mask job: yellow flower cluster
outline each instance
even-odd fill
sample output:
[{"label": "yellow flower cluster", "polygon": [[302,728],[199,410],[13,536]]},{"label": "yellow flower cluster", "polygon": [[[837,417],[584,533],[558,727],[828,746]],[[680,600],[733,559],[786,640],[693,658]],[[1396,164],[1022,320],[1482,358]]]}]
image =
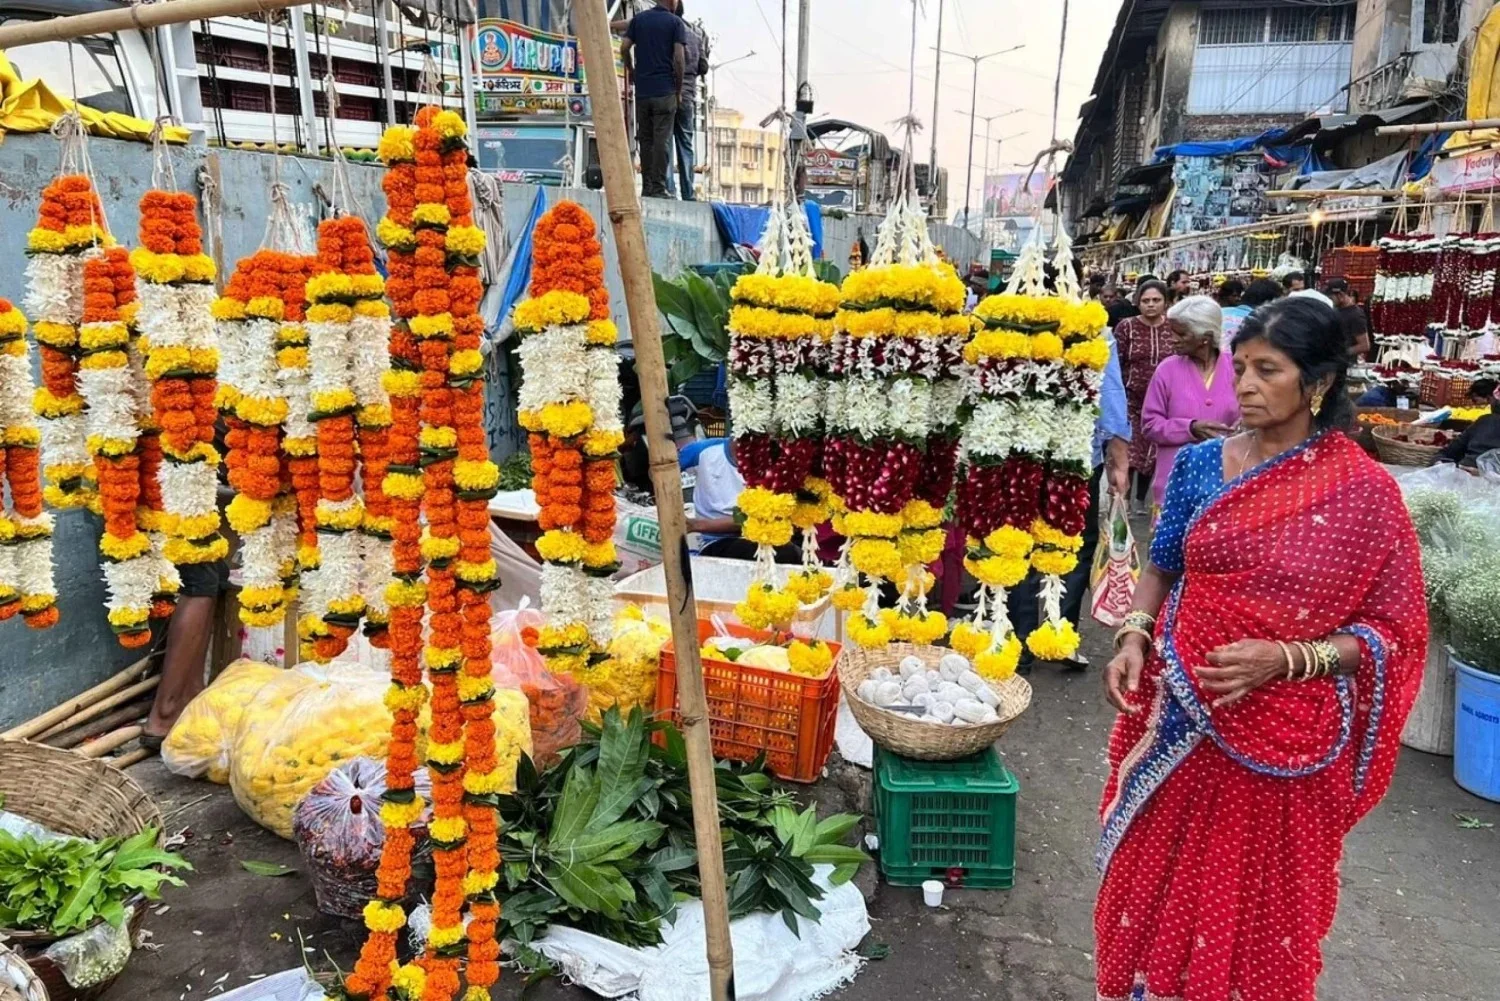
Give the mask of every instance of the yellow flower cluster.
[{"label": "yellow flower cluster", "polygon": [[842,520],[845,534],[851,537],[872,538],[895,538],[906,525],[901,514],[884,514],[872,511],[856,511],[843,515]]},{"label": "yellow flower cluster", "polygon": [[832,583],[832,576],[825,571],[816,567],[806,567],[789,574],[785,587],[787,591],[793,594],[801,604],[814,604],[825,594]]},{"label": "yellow flower cluster", "polygon": [[387,165],[400,162],[409,162],[415,159],[415,141],[416,129],[412,126],[394,125],[384,129],[376,149],[377,158]]},{"label": "yellow flower cluster", "polygon": [[988,327],[1019,327],[1036,328],[1056,325],[1061,323],[1069,307],[1062,299],[1050,296],[1037,297],[1013,293],[999,293],[984,298],[975,308],[974,317]]},{"label": "yellow flower cluster", "polygon": [[837,319],[838,329],[854,337],[866,337],[892,335],[911,338],[944,336],[967,337],[972,329],[972,322],[966,314],[941,315],[931,311],[903,311],[885,307],[866,310],[847,309],[839,312]]},{"label": "yellow flower cluster", "polygon": [[589,429],[594,424],[594,416],[591,407],[583,401],[574,400],[566,403],[547,403],[538,411],[521,411],[518,416],[519,423],[528,431],[543,432],[557,438],[573,438]]},{"label": "yellow flower cluster", "polygon": [[747,337],[763,339],[793,339],[809,337],[830,338],[836,328],[832,319],[819,318],[805,313],[788,313],[756,306],[736,305],[731,310],[729,316],[729,329],[734,334]]},{"label": "yellow flower cluster", "polygon": [[191,255],[159,254],[137,247],[130,253],[130,262],[140,279],[156,284],[166,284],[183,282],[200,283],[211,282],[215,274],[215,265],[212,258],[204,254]]},{"label": "yellow flower cluster", "polygon": [[1082,546],[1082,537],[1077,535],[1067,535],[1038,519],[1031,525],[1031,532],[1036,544],[1030,555],[1030,565],[1043,574],[1061,576],[1071,572],[1078,563],[1077,554]]},{"label": "yellow flower cluster", "polygon": [[838,286],[817,279],[799,275],[777,276],[755,273],[739,276],[730,294],[735,301],[770,309],[811,314],[824,317],[830,316],[838,309],[840,294]]},{"label": "yellow flower cluster", "polygon": [[835,608],[845,612],[853,612],[859,610],[864,604],[866,597],[865,592],[855,584],[851,583],[833,591],[831,595],[831,602]]},{"label": "yellow flower cluster", "polygon": [[1092,369],[1097,371],[1104,369],[1107,364],[1110,352],[1109,344],[1104,338],[1096,338],[1075,342],[1065,349],[1063,357],[1064,361],[1075,367]]},{"label": "yellow flower cluster", "polygon": [[75,252],[94,246],[110,247],[114,245],[114,239],[98,225],[73,225],[65,227],[63,232],[39,227],[29,230],[27,248],[29,253],[61,254]]},{"label": "yellow flower cluster", "polygon": [[905,565],[899,547],[894,540],[878,538],[856,538],[850,547],[850,558],[854,567],[867,576],[896,581],[901,575]]},{"label": "yellow flower cluster", "polygon": [[761,582],[750,585],[744,600],[735,605],[735,613],[743,624],[753,629],[769,629],[778,630],[787,628],[797,613],[799,605],[797,596],[786,589],[779,589],[768,583]]},{"label": "yellow flower cluster", "polygon": [[1078,648],[1081,639],[1072,623],[1064,619],[1056,623],[1045,622],[1027,637],[1026,645],[1033,655],[1040,660],[1055,661],[1067,660]]},{"label": "yellow flower cluster", "polygon": [[848,637],[858,646],[869,649],[887,646],[892,638],[891,626],[880,620],[873,620],[862,613],[849,617],[847,625]]},{"label": "yellow flower cluster", "polygon": [[588,298],[580,294],[564,290],[552,290],[535,299],[526,300],[515,307],[514,322],[517,330],[524,334],[542,331],[550,326],[562,326],[583,323],[588,319],[591,308]]},{"label": "yellow flower cluster", "polygon": [[904,612],[893,609],[884,609],[880,612],[882,621],[894,639],[924,645],[932,644],[948,632],[947,620],[941,612],[933,610],[924,613]]},{"label": "yellow flower cluster", "polygon": [[967,540],[968,547],[964,564],[967,571],[983,584],[994,587],[1008,588],[1015,587],[1026,578],[1031,564],[1029,560],[1034,544],[1033,537],[1026,532],[1011,526],[1003,526],[989,534],[982,542],[972,537]]},{"label": "yellow flower cluster", "polygon": [[958,313],[962,311],[966,296],[965,287],[950,264],[939,264],[935,266],[894,264],[873,267],[851,273],[843,284],[843,300],[846,305],[879,306],[898,304],[928,308],[943,313]]},{"label": "yellow flower cluster", "polygon": [[833,666],[833,657],[831,649],[828,644],[820,640],[807,641],[795,640],[788,646],[788,659],[791,672],[800,675],[817,678],[825,676]]}]

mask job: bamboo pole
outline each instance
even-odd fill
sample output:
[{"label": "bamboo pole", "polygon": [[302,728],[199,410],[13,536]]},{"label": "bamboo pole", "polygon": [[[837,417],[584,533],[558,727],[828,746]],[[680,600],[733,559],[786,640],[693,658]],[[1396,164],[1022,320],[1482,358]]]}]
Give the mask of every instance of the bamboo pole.
[{"label": "bamboo pole", "polygon": [[118,706],[122,705],[157,687],[160,681],[160,675],[154,675],[109,696],[81,710],[77,713],[53,725],[34,739],[44,740],[93,720]]},{"label": "bamboo pole", "polygon": [[150,668],[150,656],[141,659],[105,681],[47,711],[0,734],[0,739],[29,739],[91,705],[100,698],[119,690],[137,679]]},{"label": "bamboo pole", "polygon": [[209,18],[273,12],[305,3],[311,0],[167,0],[158,3],[123,6],[119,8],[35,21],[18,21],[0,28],[0,50],[42,42],[68,40],[84,36],[109,34],[129,30],[146,31],[156,27]]},{"label": "bamboo pole", "polygon": [[1500,117],[1480,119],[1462,120],[1432,123],[1423,123],[1407,125],[1389,125],[1377,127],[1375,131],[1377,136],[1430,134],[1438,132],[1500,128]]},{"label": "bamboo pole", "polygon": [[[677,669],[678,694],[687,751],[712,1001],[731,1001],[736,996],[727,897],[711,741],[696,622],[696,606],[688,554],[680,472],[668,414],[666,371],[654,292],[621,97],[606,73],[604,84],[594,87],[591,97],[608,209],[616,242],[643,401],[652,479],[660,524],[665,579]],[[615,61],[604,0],[583,0],[574,6],[575,27],[586,66],[608,67]]]},{"label": "bamboo pole", "polygon": [[1263,193],[1266,198],[1305,199],[1320,198],[1369,197],[1391,198],[1404,196],[1405,192],[1399,189],[1288,189],[1267,191]]},{"label": "bamboo pole", "polygon": [[44,739],[44,742],[59,748],[72,748],[110,732],[124,725],[140,722],[146,718],[150,711],[150,701],[142,700],[121,707],[99,719],[54,735]]},{"label": "bamboo pole", "polygon": [[109,765],[122,770],[151,756],[157,752],[144,748],[137,748],[121,755],[102,759]]},{"label": "bamboo pole", "polygon": [[77,749],[77,753],[85,757],[94,758],[101,757],[108,753],[141,736],[144,731],[143,725],[131,725],[111,732],[84,744]]}]

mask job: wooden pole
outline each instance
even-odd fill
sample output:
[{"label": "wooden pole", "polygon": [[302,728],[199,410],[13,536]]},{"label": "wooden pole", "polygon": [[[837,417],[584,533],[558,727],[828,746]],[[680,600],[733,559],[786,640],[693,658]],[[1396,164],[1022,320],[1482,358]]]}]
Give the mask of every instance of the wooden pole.
[{"label": "wooden pole", "polygon": [[150,666],[150,657],[145,657],[127,667],[112,677],[40,715],[18,725],[0,734],[0,739],[29,739],[86,708],[99,699],[123,688],[144,675]]},{"label": "wooden pole", "polygon": [[1377,136],[1429,134],[1438,132],[1468,130],[1500,128],[1500,117],[1480,119],[1449,121],[1445,122],[1379,126],[1375,131]]},{"label": "wooden pole", "polygon": [[85,757],[98,758],[110,752],[139,737],[145,731],[142,725],[132,725],[118,729],[86,743],[77,748],[77,752]]},{"label": "wooden pole", "polygon": [[608,71],[614,60],[604,0],[584,0],[574,5],[575,26],[585,63],[595,75],[591,98],[609,214],[616,242],[642,396],[650,459],[650,471],[659,516],[666,588],[677,669],[678,694],[688,759],[712,1001],[731,1001],[736,996],[713,758],[697,630],[696,607],[688,553],[680,471],[667,408],[667,379],[656,303],[621,98]]},{"label": "wooden pole", "polygon": [[123,6],[119,8],[70,16],[31,21],[18,21],[0,28],[0,50],[42,42],[68,40],[84,36],[107,34],[131,30],[146,31],[155,27],[217,17],[271,12],[306,3],[311,0],[165,0],[159,3]]},{"label": "wooden pole", "polygon": [[156,752],[145,748],[137,748],[119,756],[104,758],[105,762],[118,769],[124,769],[149,757],[153,756]]},{"label": "wooden pole", "polygon": [[60,721],[41,733],[36,739],[44,740],[93,720],[118,706],[122,705],[157,687],[160,681],[160,675],[154,675],[98,701],[66,719]]},{"label": "wooden pole", "polygon": [[1267,198],[1305,199],[1322,198],[1367,197],[1394,198],[1399,197],[1406,193],[1399,189],[1288,189],[1267,191],[1262,194]]},{"label": "wooden pole", "polygon": [[43,739],[43,742],[62,748],[72,748],[117,729],[123,725],[142,722],[149,715],[151,704],[150,699],[142,699],[117,709],[101,718]]}]

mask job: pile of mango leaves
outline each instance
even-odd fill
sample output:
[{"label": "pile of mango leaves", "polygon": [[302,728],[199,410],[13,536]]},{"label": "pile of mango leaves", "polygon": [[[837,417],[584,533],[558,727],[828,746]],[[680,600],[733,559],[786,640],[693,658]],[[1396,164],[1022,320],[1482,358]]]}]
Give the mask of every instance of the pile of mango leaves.
[{"label": "pile of mango leaves", "polygon": [[[648,720],[638,707],[625,718],[613,709],[552,767],[539,774],[528,759],[521,760],[515,794],[499,798],[504,827],[502,853],[505,884],[502,932],[525,947],[552,923],[565,924],[635,948],[660,943],[663,922],[673,922],[678,902],[699,896],[686,751],[681,734],[669,724]],[[869,856],[842,841],[860,819],[850,814],[818,818],[812,807],[799,813],[789,793],[777,789],[760,765],[719,762],[716,775],[731,919],[759,911],[778,913],[795,934],[799,915],[816,922],[822,890],[812,880],[814,864],[833,865],[832,884],[846,883]],[[664,747],[650,739],[660,731]]]}]

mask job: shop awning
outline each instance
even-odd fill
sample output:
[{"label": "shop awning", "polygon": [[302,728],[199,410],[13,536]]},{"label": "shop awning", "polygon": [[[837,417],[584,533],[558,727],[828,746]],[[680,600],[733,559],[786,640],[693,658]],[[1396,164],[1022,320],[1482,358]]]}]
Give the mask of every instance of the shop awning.
[{"label": "shop awning", "polygon": [[1277,142],[1281,144],[1310,145],[1315,149],[1326,149],[1353,135],[1408,119],[1432,107],[1434,101],[1419,101],[1412,103],[1353,114],[1312,116],[1293,126]]}]

